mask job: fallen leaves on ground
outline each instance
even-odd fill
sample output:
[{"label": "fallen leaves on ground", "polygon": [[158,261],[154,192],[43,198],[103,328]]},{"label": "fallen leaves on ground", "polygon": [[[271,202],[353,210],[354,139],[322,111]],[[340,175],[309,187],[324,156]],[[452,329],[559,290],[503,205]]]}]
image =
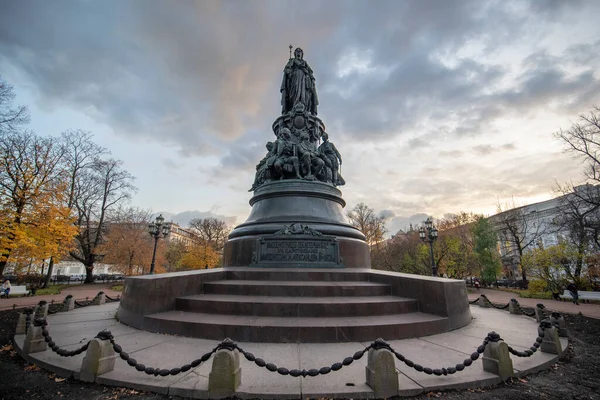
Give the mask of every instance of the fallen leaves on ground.
[{"label": "fallen leaves on ground", "polygon": [[30,372],[39,371],[40,369],[37,365],[33,364],[32,364],[25,367],[24,370]]},{"label": "fallen leaves on ground", "polygon": [[10,344],[8,344],[0,348],[0,353],[13,350],[13,346]]}]

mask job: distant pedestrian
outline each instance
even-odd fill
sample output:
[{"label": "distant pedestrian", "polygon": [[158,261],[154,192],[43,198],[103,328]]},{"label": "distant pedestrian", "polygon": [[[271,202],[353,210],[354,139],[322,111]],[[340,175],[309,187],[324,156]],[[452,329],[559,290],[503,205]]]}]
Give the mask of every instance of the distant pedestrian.
[{"label": "distant pedestrian", "polygon": [[10,293],[11,288],[11,284],[9,280],[7,279],[3,284],[0,291],[0,295],[5,297],[8,298]]},{"label": "distant pedestrian", "polygon": [[569,283],[569,286],[568,284],[567,289],[570,293],[573,299],[573,302],[577,305],[579,305],[578,300],[578,294],[576,286],[575,287],[574,283]]},{"label": "distant pedestrian", "polygon": [[475,281],[474,285],[477,291],[478,293],[480,289],[480,284],[479,280],[475,280]]}]

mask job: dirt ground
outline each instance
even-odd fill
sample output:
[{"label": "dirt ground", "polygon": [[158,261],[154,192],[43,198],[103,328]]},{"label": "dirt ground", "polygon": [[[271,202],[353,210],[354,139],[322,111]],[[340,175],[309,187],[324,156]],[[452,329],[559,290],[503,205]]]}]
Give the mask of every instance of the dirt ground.
[{"label": "dirt ground", "polygon": [[[432,392],[413,398],[418,399],[440,398],[451,399],[501,399],[505,400],[538,399],[600,399],[600,320],[577,315],[565,315],[570,336],[571,344],[564,357],[550,369],[521,379],[517,379],[492,387],[458,391]],[[123,388],[118,388],[80,382],[73,379],[63,379],[29,364],[19,357],[11,344],[19,311],[0,311],[0,400],[23,399],[45,399],[78,400],[83,399],[102,400],[137,399],[157,400],[182,399],[176,396],[167,396],[141,392]]]}]

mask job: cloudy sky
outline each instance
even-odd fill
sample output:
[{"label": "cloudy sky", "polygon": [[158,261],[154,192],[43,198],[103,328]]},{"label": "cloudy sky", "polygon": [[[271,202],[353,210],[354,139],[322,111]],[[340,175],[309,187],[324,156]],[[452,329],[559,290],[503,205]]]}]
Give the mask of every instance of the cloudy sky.
[{"label": "cloudy sky", "polygon": [[30,106],[32,117],[31,128],[40,134],[57,135],[65,129],[91,130],[97,142],[110,150],[136,178],[139,190],[133,201],[136,206],[174,213],[193,211],[230,217],[240,223],[247,217],[255,164],[264,156],[266,142],[273,139],[271,124],[280,114],[279,87],[290,44],[304,48],[305,58],[315,72],[320,103],[319,114],[344,160],[342,173],[347,183],[342,189],[349,208],[362,201],[389,217],[388,228],[392,233],[427,214],[438,217],[461,210],[493,214],[498,201],[534,202],[551,198],[554,182],[581,180],[581,165],[563,152],[563,145],[551,136],[600,102],[600,1],[448,1],[183,1],[151,0],[61,1],[5,0],[0,2],[0,75],[15,87],[18,103]]}]

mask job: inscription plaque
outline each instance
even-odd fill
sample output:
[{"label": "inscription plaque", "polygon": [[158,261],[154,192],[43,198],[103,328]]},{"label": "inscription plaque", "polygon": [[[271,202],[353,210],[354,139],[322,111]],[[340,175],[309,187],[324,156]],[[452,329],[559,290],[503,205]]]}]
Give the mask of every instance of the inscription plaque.
[{"label": "inscription plaque", "polygon": [[249,266],[254,267],[307,267],[309,268],[320,267],[330,268],[335,267],[343,267],[342,261],[339,255],[339,244],[337,240],[334,236],[321,236],[317,237],[313,236],[293,235],[274,235],[257,239],[256,248],[253,257],[253,263]]}]

